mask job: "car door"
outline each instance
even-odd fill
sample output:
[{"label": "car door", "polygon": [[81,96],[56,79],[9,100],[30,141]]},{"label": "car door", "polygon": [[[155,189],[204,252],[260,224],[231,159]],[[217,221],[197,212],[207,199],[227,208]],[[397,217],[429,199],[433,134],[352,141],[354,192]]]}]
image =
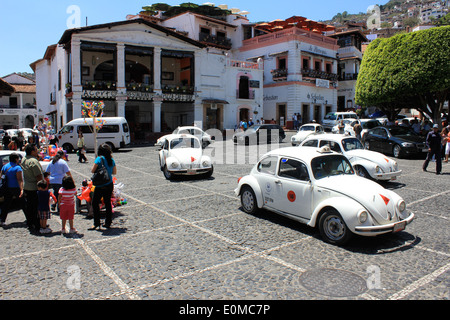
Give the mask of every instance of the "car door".
[{"label": "car door", "polygon": [[162,148],[159,153],[161,169],[162,167],[163,169],[166,164],[166,160],[168,156],[169,150],[168,152],[169,146],[169,140],[166,139],[163,144]]},{"label": "car door", "polygon": [[379,132],[378,139],[378,151],[382,153],[387,153],[391,152],[392,148],[392,143],[389,138],[390,137],[387,129],[385,128],[377,128],[378,132]]},{"label": "car door", "polygon": [[369,145],[369,149],[372,151],[380,151],[380,147],[382,143],[383,135],[383,128],[376,128],[370,131],[369,132],[367,138],[366,136],[366,141]]},{"label": "car door", "polygon": [[275,195],[274,206],[277,210],[289,215],[291,215],[309,220],[311,215],[312,202],[313,198],[313,190],[306,164],[298,160],[282,157],[279,162],[277,178],[275,181]]},{"label": "car door", "polygon": [[259,161],[257,168],[258,174],[255,176],[260,187],[264,203],[264,207],[265,206],[269,208],[274,208],[275,196],[275,191],[276,183],[275,185],[277,169],[278,161],[278,156],[269,156]]}]

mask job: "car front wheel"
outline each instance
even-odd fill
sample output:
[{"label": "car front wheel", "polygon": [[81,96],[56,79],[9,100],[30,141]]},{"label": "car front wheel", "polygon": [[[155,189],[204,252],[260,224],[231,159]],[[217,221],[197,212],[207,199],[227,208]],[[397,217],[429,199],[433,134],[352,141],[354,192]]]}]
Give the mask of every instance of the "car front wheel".
[{"label": "car front wheel", "polygon": [[320,218],[319,223],[319,230],[322,237],[326,242],[337,245],[342,245],[348,242],[351,237],[351,232],[348,228],[341,216],[335,209],[329,209],[324,212]]},{"label": "car front wheel", "polygon": [[256,197],[254,192],[251,187],[247,186],[244,186],[241,192],[241,204],[244,211],[245,212],[249,214],[253,214],[257,212],[258,209]]},{"label": "car front wheel", "polygon": [[395,145],[393,149],[393,154],[395,158],[400,158],[401,156],[401,149],[400,145]]},{"label": "car front wheel", "polygon": [[167,180],[171,180],[173,176],[171,172],[168,171],[167,166],[164,166],[163,172],[165,177]]}]

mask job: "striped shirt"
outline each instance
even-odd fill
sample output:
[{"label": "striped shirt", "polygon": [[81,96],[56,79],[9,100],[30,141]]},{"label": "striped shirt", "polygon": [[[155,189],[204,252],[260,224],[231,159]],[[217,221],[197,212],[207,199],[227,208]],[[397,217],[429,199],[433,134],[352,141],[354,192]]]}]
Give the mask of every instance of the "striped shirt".
[{"label": "striped shirt", "polygon": [[61,197],[61,201],[60,205],[63,206],[72,206],[76,203],[75,202],[76,189],[65,190],[64,188],[60,188],[59,193],[59,194]]}]

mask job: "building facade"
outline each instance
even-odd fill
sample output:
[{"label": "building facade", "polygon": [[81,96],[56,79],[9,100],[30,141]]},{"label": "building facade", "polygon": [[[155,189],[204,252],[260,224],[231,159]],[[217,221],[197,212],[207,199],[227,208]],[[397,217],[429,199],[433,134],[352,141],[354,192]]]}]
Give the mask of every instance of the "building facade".
[{"label": "building facade", "polygon": [[8,95],[0,96],[0,120],[1,128],[6,129],[29,128],[33,128],[43,116],[38,114],[39,111],[36,106],[36,85],[35,81],[27,77],[14,73],[1,78],[3,81],[10,85],[15,90]]},{"label": "building facade", "polygon": [[[230,47],[208,42],[207,38],[197,40],[171,28],[138,18],[107,24],[67,30],[56,45],[49,46],[43,58],[30,64],[36,74],[38,102],[54,120],[57,128],[75,118],[80,118],[83,102],[92,101],[103,101],[105,105],[104,116],[124,116],[131,126],[132,140],[148,140],[151,133],[168,132],[179,126],[196,124],[204,129],[215,129],[222,130],[235,127],[239,111],[244,104],[250,111],[263,102],[262,90],[250,89],[251,80],[262,83],[263,72],[262,67],[256,63],[241,62],[233,59],[229,53]],[[247,87],[238,87],[242,73],[248,77]]]}]

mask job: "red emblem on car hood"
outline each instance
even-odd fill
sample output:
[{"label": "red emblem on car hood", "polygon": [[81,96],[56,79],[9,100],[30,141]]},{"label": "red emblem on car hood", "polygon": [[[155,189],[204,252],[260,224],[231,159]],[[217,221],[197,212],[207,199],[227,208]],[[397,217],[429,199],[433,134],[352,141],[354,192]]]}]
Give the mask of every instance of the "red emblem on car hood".
[{"label": "red emblem on car hood", "polygon": [[390,201],[390,199],[380,194],[380,195],[384,201],[387,206]]}]

